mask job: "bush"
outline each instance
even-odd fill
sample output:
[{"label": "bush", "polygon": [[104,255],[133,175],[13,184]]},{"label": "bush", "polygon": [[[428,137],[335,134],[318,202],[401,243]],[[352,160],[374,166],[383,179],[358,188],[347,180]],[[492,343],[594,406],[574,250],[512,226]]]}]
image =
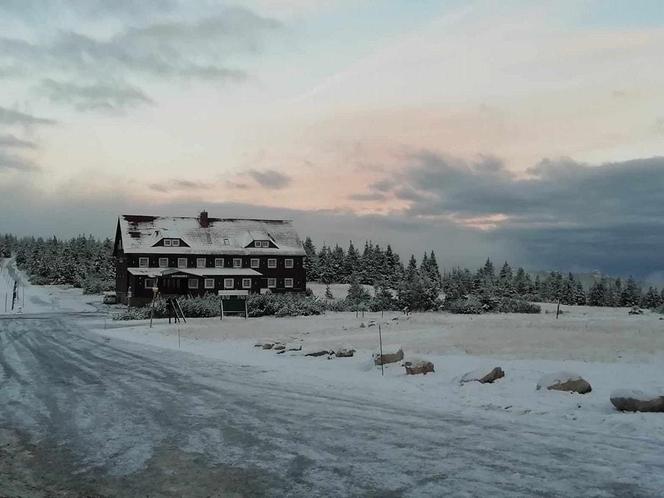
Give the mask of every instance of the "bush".
[{"label": "bush", "polygon": [[97,275],[87,277],[82,281],[81,285],[84,294],[100,294],[106,291],[115,289],[115,282],[111,280],[103,278]]},{"label": "bush", "polygon": [[266,316],[275,316],[279,317],[290,316],[302,316],[319,315],[325,312],[326,309],[325,304],[313,296],[297,294],[255,294],[250,296],[248,302],[249,316],[253,317]]},{"label": "bush", "polygon": [[445,302],[443,309],[451,313],[460,314],[479,314],[486,310],[485,309],[481,301],[475,296],[469,296]]},{"label": "bush", "polygon": [[469,295],[465,297],[445,302],[444,309],[450,313],[463,314],[479,314],[485,312],[516,313],[541,313],[541,307],[524,300],[516,298],[504,297],[499,298],[495,297]]}]

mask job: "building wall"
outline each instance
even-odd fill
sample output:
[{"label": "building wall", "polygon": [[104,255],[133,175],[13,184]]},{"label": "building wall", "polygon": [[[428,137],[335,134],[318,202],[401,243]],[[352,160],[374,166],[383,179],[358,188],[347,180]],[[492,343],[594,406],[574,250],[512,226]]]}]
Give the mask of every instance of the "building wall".
[{"label": "building wall", "polygon": [[[263,289],[268,289],[268,278],[276,278],[277,287],[270,289],[273,293],[296,292],[304,292],[306,288],[306,275],[303,256],[274,256],[270,255],[254,256],[208,255],[210,256],[177,254],[162,255],[156,254],[125,254],[120,250],[117,255],[116,291],[120,302],[127,303],[127,291],[130,285],[134,303],[150,301],[153,291],[144,288],[144,277],[128,275],[127,267],[139,267],[139,258],[144,257],[149,258],[149,268],[159,268],[159,258],[168,257],[168,268],[177,268],[178,258],[187,258],[187,268],[197,268],[197,258],[206,258],[206,268],[215,268],[215,258],[224,258],[224,268],[233,268],[233,258],[243,259],[241,268],[250,269],[250,259],[259,258],[259,267],[253,269],[261,273],[261,277],[256,276],[252,277],[251,293],[258,293]],[[162,289],[160,292],[185,295],[202,295],[224,289],[223,278],[232,278],[219,276],[215,277],[215,289],[204,289],[204,277],[199,278],[199,289],[189,289],[185,282],[184,288],[177,291],[173,289]],[[235,277],[235,289],[241,289],[242,276]],[[293,288],[285,288],[285,278],[293,278]],[[268,259],[276,259],[276,268],[268,268]],[[293,268],[286,268],[285,259],[293,259]]]}]

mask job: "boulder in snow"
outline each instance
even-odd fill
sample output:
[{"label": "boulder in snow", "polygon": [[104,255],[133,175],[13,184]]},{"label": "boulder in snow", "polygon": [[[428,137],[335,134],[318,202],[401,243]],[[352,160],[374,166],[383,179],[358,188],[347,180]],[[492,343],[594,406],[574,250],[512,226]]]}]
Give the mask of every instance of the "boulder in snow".
[{"label": "boulder in snow", "polygon": [[403,350],[401,346],[384,346],[382,355],[378,352],[373,354],[374,364],[378,365],[398,362],[404,359],[404,354]]},{"label": "boulder in snow", "polygon": [[274,347],[275,343],[273,342],[266,342],[262,344],[262,349],[267,350],[271,349]]},{"label": "boulder in snow", "polygon": [[461,383],[473,382],[488,383],[492,383],[497,380],[504,377],[505,373],[501,367],[496,367],[491,370],[487,372],[487,369],[480,369],[469,372],[464,375],[461,379]]},{"label": "boulder in snow", "polygon": [[309,352],[306,353],[305,356],[317,357],[330,355],[328,354],[332,353],[330,351],[321,349],[322,350],[313,350]]},{"label": "boulder in snow", "polygon": [[289,344],[287,345],[286,346],[286,350],[289,351],[301,351],[302,349],[302,344]]},{"label": "boulder in snow", "polygon": [[579,375],[567,372],[557,372],[559,373],[550,374],[543,376],[539,381],[537,385],[537,390],[544,388],[551,390],[574,392],[581,394],[585,394],[592,391],[591,385]]},{"label": "boulder in snow", "polygon": [[407,375],[414,375],[421,374],[425,375],[430,372],[434,372],[434,365],[432,362],[424,360],[418,360],[414,361],[408,361],[404,363]]},{"label": "boulder in snow", "polygon": [[610,398],[612,404],[620,411],[641,412],[664,412],[664,395],[658,395],[651,393],[646,393],[636,390],[619,390],[611,393]]},{"label": "boulder in snow", "polygon": [[356,350],[349,347],[342,347],[337,349],[336,349],[335,353],[334,351],[336,357],[353,357]]},{"label": "boulder in snow", "polygon": [[275,343],[272,349],[279,351],[282,351],[286,349],[286,345],[279,343]]}]

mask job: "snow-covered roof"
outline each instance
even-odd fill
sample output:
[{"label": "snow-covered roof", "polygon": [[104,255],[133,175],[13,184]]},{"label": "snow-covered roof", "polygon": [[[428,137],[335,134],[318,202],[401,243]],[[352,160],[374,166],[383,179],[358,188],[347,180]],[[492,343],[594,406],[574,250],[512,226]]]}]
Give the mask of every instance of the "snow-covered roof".
[{"label": "snow-covered roof", "polygon": [[[227,218],[207,218],[207,226],[197,217],[168,217],[133,215],[121,215],[119,221],[122,246],[125,253],[165,254],[211,254],[248,255],[305,255],[302,243],[290,220],[271,220]],[[171,247],[155,246],[162,238],[172,238],[181,239],[187,246]],[[247,247],[255,240],[269,240],[277,247],[265,248]]]}]

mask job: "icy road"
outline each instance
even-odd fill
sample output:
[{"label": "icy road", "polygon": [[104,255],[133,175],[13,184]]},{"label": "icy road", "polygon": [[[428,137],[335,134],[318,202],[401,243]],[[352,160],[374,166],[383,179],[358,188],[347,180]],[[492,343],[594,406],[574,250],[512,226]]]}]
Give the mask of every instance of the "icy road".
[{"label": "icy road", "polygon": [[278,379],[252,367],[230,364],[199,356],[105,338],[87,331],[82,316],[50,314],[0,318],[0,495],[19,496],[381,496],[661,496],[664,492],[664,450],[657,441],[566,426],[494,419],[488,414],[469,417],[403,406],[396,400],[369,401],[366,396],[336,391],[333,386],[320,393],[304,384],[280,384]]}]

